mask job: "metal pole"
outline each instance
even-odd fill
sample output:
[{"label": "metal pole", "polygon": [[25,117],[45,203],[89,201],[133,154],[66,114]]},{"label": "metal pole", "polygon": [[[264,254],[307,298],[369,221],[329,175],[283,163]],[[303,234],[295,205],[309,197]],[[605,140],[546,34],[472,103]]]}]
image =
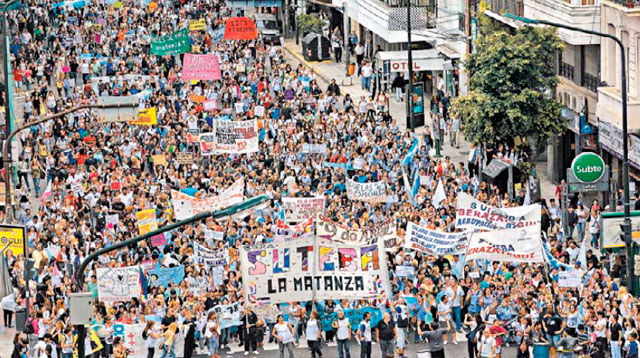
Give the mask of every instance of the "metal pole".
[{"label": "metal pole", "polygon": [[8,174],[8,170],[11,166],[10,147],[11,139],[21,131],[35,125],[37,125],[52,119],[58,118],[83,109],[94,108],[120,108],[127,107],[115,102],[114,104],[88,104],[77,106],[53,115],[44,117],[22,125],[11,132],[5,140],[3,150],[3,156],[5,171],[5,206],[7,214],[6,216],[7,223],[9,220],[9,209],[11,206],[11,189],[10,180]]},{"label": "metal pole", "polygon": [[561,201],[562,217],[563,231],[566,239],[571,239],[568,237],[569,231],[568,215],[569,199],[569,185],[565,183],[561,187]]},{"label": "metal pole", "polygon": [[543,24],[598,36],[608,38],[614,41],[618,46],[620,50],[621,72],[622,121],[623,143],[623,186],[624,198],[623,202],[624,210],[624,221],[621,225],[624,235],[627,252],[627,287],[630,292],[635,293],[634,286],[633,253],[633,242],[631,236],[630,201],[629,178],[628,138],[627,98],[626,66],[625,53],[625,48],[621,40],[616,36],[591,30],[587,30],[575,27],[543,20],[536,20],[522,17],[511,14],[504,14],[504,16],[513,19],[529,24]]},{"label": "metal pole", "polygon": [[[76,288],[82,292],[84,284],[84,272],[90,262],[102,255],[139,242],[163,233],[192,223],[198,221],[210,218],[217,219],[234,215],[241,211],[249,209],[270,200],[269,196],[261,195],[247,200],[222,210],[213,212],[211,211],[201,213],[189,218],[163,227],[145,234],[115,244],[96,251],[85,258],[79,266],[76,275]],[[78,358],[85,358],[85,347],[84,343],[86,334],[84,325],[76,325],[76,328],[78,337],[77,342]]]},{"label": "metal pole", "polygon": [[412,29],[411,24],[411,0],[407,0],[407,33],[408,55],[408,63],[409,71],[408,69],[409,78],[408,91],[407,111],[410,123],[409,127],[412,133],[414,130],[413,95],[413,71],[412,48],[412,44],[411,33]]},{"label": "metal pole", "polygon": [[[13,126],[11,114],[11,108],[13,104],[10,99],[9,85],[11,86],[10,82],[9,39],[7,25],[6,14],[10,6],[18,0],[12,0],[4,4],[2,15],[2,30],[4,41],[4,45],[2,50],[4,54],[3,64],[4,72],[4,92],[5,114],[5,144],[11,142],[9,137]],[[8,152],[4,152],[5,157],[5,174],[6,187],[7,189],[10,185],[12,174],[11,169],[6,163],[7,155],[11,155],[10,150]],[[10,206],[10,201],[5,201],[5,211],[8,221],[8,209]]]}]

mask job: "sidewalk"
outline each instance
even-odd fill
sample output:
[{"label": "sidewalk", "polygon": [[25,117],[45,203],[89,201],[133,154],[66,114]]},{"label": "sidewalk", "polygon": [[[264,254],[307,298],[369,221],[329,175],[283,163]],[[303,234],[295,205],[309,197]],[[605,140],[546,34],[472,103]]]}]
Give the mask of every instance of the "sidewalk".
[{"label": "sidewalk", "polygon": [[[318,75],[320,88],[326,89],[332,78],[335,79],[341,90],[341,95],[350,94],[354,101],[359,101],[361,96],[370,96],[371,94],[361,88],[360,82],[360,78],[356,76],[351,76],[351,83],[345,73],[345,67],[344,63],[337,63],[333,61],[311,62],[304,59],[301,45],[296,45],[295,39],[285,40],[285,56],[289,62],[302,64],[306,67],[311,69]],[[466,163],[470,149],[470,145],[461,135],[460,142],[460,148],[458,149],[450,145],[447,137],[441,147],[441,153],[443,157],[449,156],[453,163],[463,162]],[[406,131],[406,106],[405,102],[397,102],[395,96],[392,92],[389,96],[389,110],[391,115],[396,121],[398,126],[401,130]],[[548,198],[553,197],[555,190],[555,185],[549,181],[545,174],[544,170],[540,170],[546,163],[538,163],[536,166],[540,179],[541,193],[543,198]],[[425,117],[425,124],[431,127],[431,120],[428,114]],[[422,134],[423,127],[414,129],[417,134]]]}]

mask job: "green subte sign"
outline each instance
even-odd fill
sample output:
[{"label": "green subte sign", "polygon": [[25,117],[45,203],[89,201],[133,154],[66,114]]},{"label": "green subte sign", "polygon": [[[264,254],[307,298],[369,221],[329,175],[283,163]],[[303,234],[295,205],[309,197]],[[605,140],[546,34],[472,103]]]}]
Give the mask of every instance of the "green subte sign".
[{"label": "green subte sign", "polygon": [[577,156],[573,161],[571,165],[572,172],[579,181],[585,183],[592,183],[601,179],[605,171],[605,164],[602,158],[597,154],[589,152],[584,152]]}]

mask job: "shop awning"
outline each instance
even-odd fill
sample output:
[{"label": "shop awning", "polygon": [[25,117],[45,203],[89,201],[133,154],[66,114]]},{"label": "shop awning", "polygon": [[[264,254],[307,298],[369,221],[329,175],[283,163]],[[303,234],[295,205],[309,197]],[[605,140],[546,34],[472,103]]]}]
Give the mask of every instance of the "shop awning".
[{"label": "shop awning", "polygon": [[461,56],[455,48],[446,43],[442,43],[444,44],[436,45],[436,49],[441,53],[450,59],[459,59]]},{"label": "shop awning", "polygon": [[[429,49],[425,50],[416,50],[412,51],[413,71],[435,71],[442,70],[444,59],[439,55],[439,51],[435,49]],[[378,53],[377,56],[380,61],[389,61],[389,66],[390,72],[403,72],[408,71],[409,68],[407,64],[408,60],[408,55],[407,51],[384,51]]]}]

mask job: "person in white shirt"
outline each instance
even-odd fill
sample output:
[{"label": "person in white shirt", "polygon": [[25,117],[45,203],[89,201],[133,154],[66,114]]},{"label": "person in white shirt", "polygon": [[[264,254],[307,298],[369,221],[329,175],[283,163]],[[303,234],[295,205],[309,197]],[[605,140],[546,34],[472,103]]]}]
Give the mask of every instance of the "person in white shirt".
[{"label": "person in white shirt", "polygon": [[321,335],[322,331],[321,327],[321,323],[318,312],[312,311],[306,326],[306,335],[308,343],[309,349],[311,350],[311,354],[312,358],[316,358],[316,354],[318,357],[322,357],[321,346]]},{"label": "person in white shirt", "polygon": [[462,288],[458,284],[455,278],[451,278],[450,284],[447,288],[445,292],[447,297],[450,297],[451,306],[452,314],[454,315],[456,331],[461,333],[462,326],[461,325],[461,305],[464,298],[464,292]]},{"label": "person in white shirt", "polygon": [[351,338],[351,328],[349,319],[345,317],[343,310],[338,310],[337,312],[338,318],[332,323],[332,327],[336,330],[336,334],[338,351],[338,358],[350,358],[349,342]]},{"label": "person in white shirt", "polygon": [[370,91],[371,85],[371,80],[373,73],[373,68],[370,62],[365,61],[362,66],[361,68],[362,82],[362,89],[368,91]]},{"label": "person in white shirt", "polygon": [[281,313],[277,318],[277,322],[274,326],[272,333],[277,339],[279,346],[280,358],[284,358],[284,352],[285,346],[289,353],[289,358],[294,358],[293,347],[293,328],[290,323],[284,322],[284,318]]},{"label": "person in white shirt", "polygon": [[372,336],[370,318],[371,320],[371,313],[365,312],[363,316],[363,320],[360,323],[358,331],[361,347],[361,353],[360,358],[371,358],[371,348]]},{"label": "person in white shirt", "polygon": [[[442,296],[441,301],[438,305],[438,320],[441,328],[445,328],[449,327],[448,335],[453,344],[457,344],[456,336],[456,332],[454,326],[451,316],[451,304],[448,299],[448,297],[446,294]],[[448,343],[447,337],[445,335],[444,340],[444,344]]]},{"label": "person in white shirt", "polygon": [[495,338],[491,334],[489,328],[486,328],[483,333],[482,337],[479,341],[478,346],[479,358],[496,358],[496,342]]}]

